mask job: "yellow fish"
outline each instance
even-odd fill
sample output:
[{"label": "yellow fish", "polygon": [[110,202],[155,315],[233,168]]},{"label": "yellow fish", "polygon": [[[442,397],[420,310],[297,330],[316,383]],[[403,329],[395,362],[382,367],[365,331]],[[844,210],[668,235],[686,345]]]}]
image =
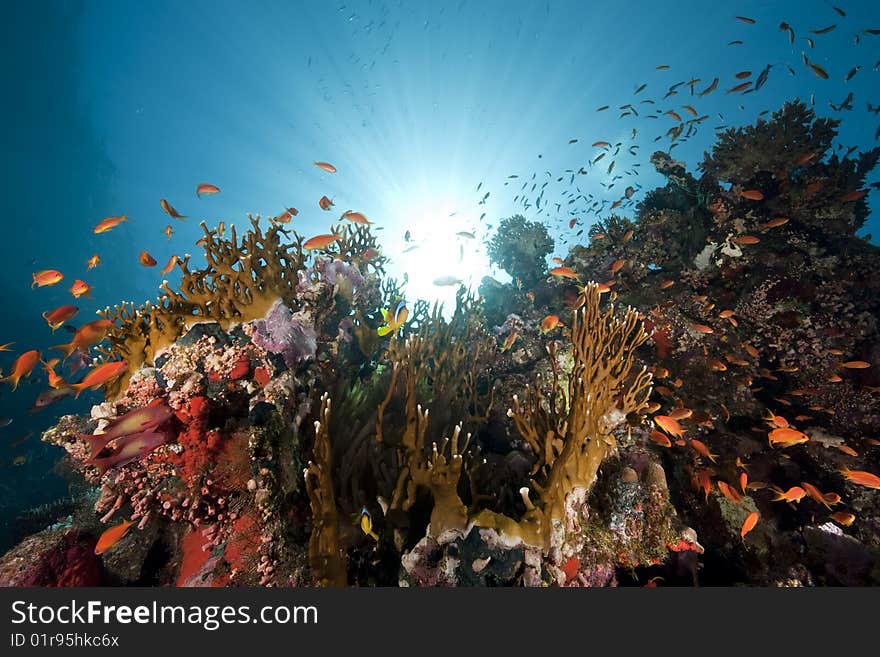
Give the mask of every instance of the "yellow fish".
[{"label": "yellow fish", "polygon": [[392,316],[388,310],[382,308],[381,312],[385,323],[379,327],[377,331],[379,336],[384,336],[392,333],[396,336],[400,329],[406,321],[408,317],[408,310],[405,301],[401,300]]},{"label": "yellow fish", "polygon": [[360,526],[364,533],[378,542],[380,537],[373,531],[372,527],[371,516],[368,510],[363,506],[360,516]]}]

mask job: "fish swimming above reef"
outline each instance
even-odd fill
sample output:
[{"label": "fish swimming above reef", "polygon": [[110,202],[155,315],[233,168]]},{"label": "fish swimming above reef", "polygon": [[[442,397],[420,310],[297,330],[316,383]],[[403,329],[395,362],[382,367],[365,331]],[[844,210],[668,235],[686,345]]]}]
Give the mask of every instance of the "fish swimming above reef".
[{"label": "fish swimming above reef", "polygon": [[181,215],[166,199],[160,199],[160,205],[163,211],[170,216],[182,220],[185,218],[185,215]]},{"label": "fish swimming above reef", "polygon": [[434,279],[432,282],[434,286],[449,286],[458,285],[462,283],[461,279],[450,275],[446,275]]},{"label": "fish swimming above reef", "polygon": [[127,220],[127,215],[121,215],[119,216],[111,216],[104,219],[93,228],[93,233],[98,234],[106,232],[117,226],[121,223]]}]

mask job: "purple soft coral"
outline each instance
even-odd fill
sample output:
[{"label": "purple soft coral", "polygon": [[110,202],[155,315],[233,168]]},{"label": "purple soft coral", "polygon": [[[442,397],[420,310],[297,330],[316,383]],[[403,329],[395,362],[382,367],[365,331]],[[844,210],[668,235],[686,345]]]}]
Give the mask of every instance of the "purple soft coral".
[{"label": "purple soft coral", "polygon": [[263,319],[257,320],[250,323],[250,335],[254,343],[269,352],[282,355],[287,366],[291,367],[300,362],[315,355],[317,347],[317,332],[308,322],[306,316],[301,312],[293,313],[282,301],[276,301]]}]

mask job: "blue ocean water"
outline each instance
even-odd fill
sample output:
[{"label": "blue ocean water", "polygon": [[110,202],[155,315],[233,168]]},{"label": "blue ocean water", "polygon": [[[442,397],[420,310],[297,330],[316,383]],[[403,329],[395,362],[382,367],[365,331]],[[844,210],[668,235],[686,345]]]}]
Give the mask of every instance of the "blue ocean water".
[{"label": "blue ocean water", "polygon": [[[880,116],[867,108],[880,103],[880,37],[863,31],[880,28],[878,3],[841,1],[842,17],[829,2],[683,2],[483,1],[136,2],[79,2],[18,2],[5,7],[2,67],[8,101],[2,104],[4,239],[0,243],[4,312],[0,343],[16,343],[0,359],[5,374],[18,353],[33,348],[43,351],[70,338],[63,328],[52,335],[40,313],[71,301],[80,307],[77,325],[108,304],[154,298],[161,275],[137,263],[140,250],[148,250],[162,266],[172,254],[198,253],[199,221],[246,224],[246,212],[275,215],[291,205],[300,211],[291,226],[306,236],[321,233],[346,209],[360,210],[377,224],[391,275],[408,276],[407,296],[451,301],[455,288],[432,285],[435,278],[452,275],[476,286],[483,275],[505,276],[489,267],[482,242],[501,218],[517,212],[546,221],[555,237],[568,236],[568,218],[579,216],[583,227],[602,217],[587,213],[588,203],[567,205],[570,171],[590,170],[575,181],[581,193],[612,203],[630,183],[646,191],[663,182],[647,161],[654,150],[669,149],[670,116],[648,117],[656,108],[686,114],[686,103],[710,118],[670,152],[693,171],[713,142],[716,127],[745,125],[796,97],[813,104],[819,115],[842,119],[840,146],[875,147]],[[59,450],[39,443],[39,434],[62,413],[81,412],[99,395],[68,399],[38,413],[27,412],[46,383],[41,374],[15,391],[0,389],[0,416],[13,419],[0,433],[0,550],[16,540],[20,512],[64,495],[67,483],[55,468]],[[724,93],[738,82],[734,74],[750,70],[753,78],[772,64],[766,84],[754,94]],[[540,211],[514,200],[532,175],[548,184]],[[590,168],[598,140],[624,143],[612,174],[607,172],[608,159]],[[31,290],[31,273],[48,267],[66,273],[61,285]],[[702,98],[683,84],[674,96],[663,98],[670,86],[697,78],[696,93],[718,76],[718,89]],[[126,214],[129,221],[100,236],[90,230],[105,216]],[[93,285],[93,299],[72,300],[68,287],[78,277]],[[194,188],[204,181],[220,186],[221,193],[198,200]],[[187,218],[182,222],[163,214],[158,199],[165,198]],[[821,80],[803,64],[802,51],[830,75]],[[880,220],[873,214],[861,233],[880,238]],[[332,175],[313,166],[313,160],[331,161],[339,170]],[[86,260],[96,252],[104,263],[87,273]],[[333,213],[317,207],[322,194],[334,200]],[[788,21],[797,34],[792,45],[779,22]],[[851,93],[851,109],[832,110]],[[619,117],[630,102],[640,114]],[[169,223],[175,233],[169,241],[162,232]],[[564,255],[568,247],[559,240],[556,255]],[[631,217],[635,205],[619,209]]]}]

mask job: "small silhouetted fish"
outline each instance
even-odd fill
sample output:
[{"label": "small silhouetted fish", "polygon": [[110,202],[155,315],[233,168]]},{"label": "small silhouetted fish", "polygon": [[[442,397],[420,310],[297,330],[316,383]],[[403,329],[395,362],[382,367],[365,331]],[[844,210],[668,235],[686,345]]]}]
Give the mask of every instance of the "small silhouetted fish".
[{"label": "small silhouetted fish", "polygon": [[857,65],[849,71],[845,77],[845,82],[849,81],[849,80],[857,74],[861,67],[861,65]]},{"label": "small silhouetted fish", "polygon": [[4,417],[0,417],[0,428],[4,428],[12,424],[13,420],[12,418]]},{"label": "small silhouetted fish", "polygon": [[828,33],[836,28],[836,24],[833,24],[826,27],[816,30],[811,30],[812,34],[820,35]]},{"label": "small silhouetted fish", "polygon": [[761,72],[756,80],[754,87],[755,91],[759,90],[765,83],[767,81],[772,64],[768,64]]}]

